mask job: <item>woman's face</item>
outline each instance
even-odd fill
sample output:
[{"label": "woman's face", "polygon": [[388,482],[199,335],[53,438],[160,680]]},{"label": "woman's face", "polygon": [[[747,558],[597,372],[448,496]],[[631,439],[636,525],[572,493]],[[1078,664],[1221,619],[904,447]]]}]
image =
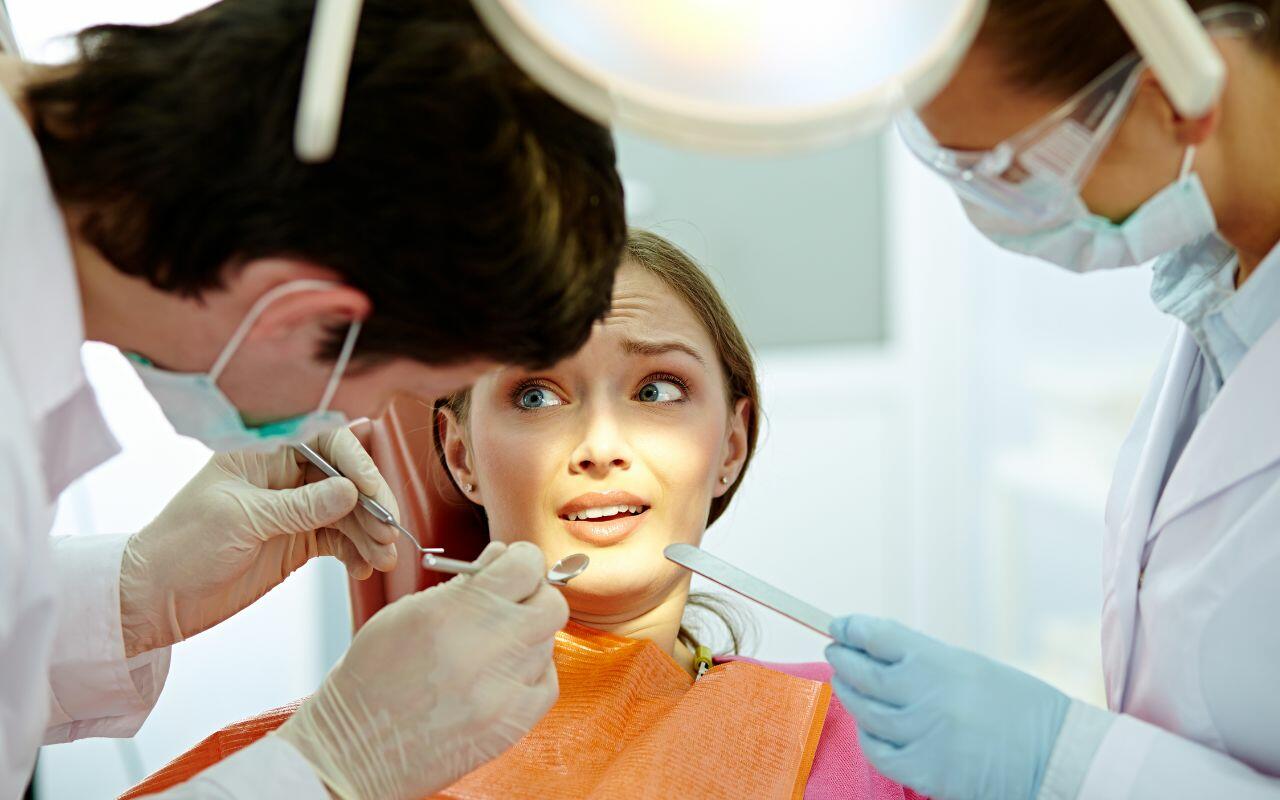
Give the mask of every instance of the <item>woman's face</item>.
[{"label": "woman's face", "polygon": [[576,618],[604,623],[632,617],[649,609],[687,585],[688,574],[662,557],[663,547],[674,542],[700,543],[712,498],[723,494],[737,478],[746,454],[747,400],[729,407],[723,371],[710,335],[687,305],[657,277],[640,266],[625,262],[616,279],[611,310],[580,352],[544,371],[529,372],[513,366],[488,374],[474,386],[465,427],[447,412],[443,442],[449,467],[460,485],[473,484],[469,497],[485,507],[493,540],[528,540],[542,547],[550,562],[577,551],[590,555],[590,568],[565,591]]}]

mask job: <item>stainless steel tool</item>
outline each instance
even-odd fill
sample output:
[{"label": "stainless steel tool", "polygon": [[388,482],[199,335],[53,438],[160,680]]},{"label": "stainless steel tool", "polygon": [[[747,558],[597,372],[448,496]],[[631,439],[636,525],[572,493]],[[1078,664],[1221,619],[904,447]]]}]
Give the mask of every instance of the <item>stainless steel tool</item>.
[{"label": "stainless steel tool", "polygon": [[[363,493],[359,493],[359,501],[363,508],[379,521],[391,526],[403,534],[412,544],[420,554],[426,555],[444,552],[444,548],[426,548],[420,545],[416,537],[400,524],[391,512],[371,497]],[[328,477],[345,477],[322,456],[312,448],[305,444],[295,443],[292,447]]]},{"label": "stainless steel tool", "polygon": [[[548,572],[546,579],[551,585],[562,587],[586,570],[590,561],[587,555],[580,553],[575,553],[560,559]],[[429,570],[454,574],[474,574],[482,569],[473,562],[448,558],[427,554],[422,559],[423,567]]]},{"label": "stainless steel tool", "polygon": [[830,637],[829,629],[833,616],[761,580],[694,546],[687,544],[671,544],[663,550],[666,558],[680,565],[789,618],[825,636]]}]

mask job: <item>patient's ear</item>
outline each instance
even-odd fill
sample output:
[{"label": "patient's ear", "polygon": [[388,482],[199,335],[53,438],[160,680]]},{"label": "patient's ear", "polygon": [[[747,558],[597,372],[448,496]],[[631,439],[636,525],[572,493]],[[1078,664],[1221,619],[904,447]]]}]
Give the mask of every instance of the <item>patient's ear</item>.
[{"label": "patient's ear", "polygon": [[447,407],[442,407],[439,412],[439,439],[446,464],[457,486],[468,499],[483,506],[481,489],[475,476],[469,447],[466,440],[464,427],[453,410]]},{"label": "patient's ear", "polygon": [[[723,450],[723,457],[720,467],[720,476],[716,480],[714,496],[719,497],[725,494],[738,480],[748,455],[748,425],[752,411],[751,400],[747,398],[741,398],[735,404],[729,416],[729,423]],[[721,476],[728,480],[720,480]]]}]

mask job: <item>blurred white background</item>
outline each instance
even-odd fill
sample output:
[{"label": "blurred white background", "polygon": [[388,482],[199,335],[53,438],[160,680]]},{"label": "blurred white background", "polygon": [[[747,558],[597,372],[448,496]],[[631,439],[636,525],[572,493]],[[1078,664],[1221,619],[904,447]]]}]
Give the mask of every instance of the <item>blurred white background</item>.
[{"label": "blurred white background", "polygon": [[[970,228],[948,190],[911,159],[891,133],[833,151],[752,161],[680,152],[623,135],[619,145],[632,222],[654,228],[686,247],[720,282],[758,351],[768,423],[761,450],[734,505],[706,539],[708,549],[830,611],[886,613],[935,635],[1015,663],[1077,695],[1100,702],[1098,627],[1102,510],[1114,456],[1172,325],[1149,306],[1146,269],[1082,278],[999,251]],[[350,637],[344,573],[335,563],[313,564],[238,618],[177,648],[161,703],[132,742],[88,741],[43,749],[38,786],[43,798],[108,798],[225,723],[312,692]],[[134,530],[147,522],[208,456],[200,446],[175,436],[114,349],[86,346],[88,370],[125,452],[75,485],[62,502],[55,532],[81,535]],[[94,21],[160,21],[202,4],[195,1],[8,0],[14,25],[28,58],[63,59],[70,50],[50,38]],[[757,629],[751,652],[768,660],[818,660],[825,640],[781,618],[752,610]]]}]

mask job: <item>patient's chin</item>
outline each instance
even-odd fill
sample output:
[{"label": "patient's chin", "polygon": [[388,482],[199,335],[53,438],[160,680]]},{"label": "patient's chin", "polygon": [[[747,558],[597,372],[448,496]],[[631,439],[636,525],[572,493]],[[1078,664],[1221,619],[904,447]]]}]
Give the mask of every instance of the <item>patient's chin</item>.
[{"label": "patient's chin", "polygon": [[580,622],[590,625],[592,620],[602,623],[623,621],[634,618],[652,609],[668,596],[678,582],[679,573],[664,569],[618,569],[615,565],[599,564],[594,559],[590,568],[562,590],[571,610],[571,615]]}]

